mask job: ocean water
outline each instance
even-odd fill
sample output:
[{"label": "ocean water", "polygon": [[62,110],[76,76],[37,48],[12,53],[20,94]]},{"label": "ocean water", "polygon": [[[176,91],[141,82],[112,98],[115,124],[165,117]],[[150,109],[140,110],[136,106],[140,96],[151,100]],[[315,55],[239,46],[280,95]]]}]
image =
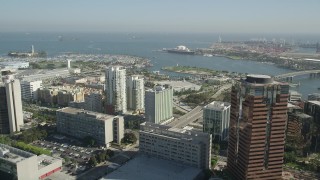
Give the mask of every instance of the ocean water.
[{"label": "ocean water", "polygon": [[[184,45],[190,48],[205,48],[210,46],[218,40],[219,34],[179,34],[157,33],[140,34],[138,33],[0,33],[0,56],[5,56],[10,51],[30,51],[32,45],[34,45],[36,51],[45,50],[49,56],[54,56],[66,52],[98,54],[120,54],[144,57],[150,59],[154,66],[149,69],[154,70],[159,70],[165,66],[170,66],[183,65],[201,67],[217,70],[225,70],[230,72],[253,73],[258,74],[277,75],[293,71],[288,69],[280,68],[274,65],[244,60],[232,60],[222,57],[209,57],[184,55],[165,53],[158,50],[165,48],[173,48],[179,45]],[[286,38],[290,41],[303,41],[316,42],[320,40],[319,36],[313,35],[280,35],[228,34],[221,34],[222,40],[230,41],[248,40],[251,38],[259,38],[263,37],[268,39],[275,38]],[[300,82],[301,86],[295,89],[302,93],[305,99],[309,93],[318,92],[317,88],[320,87],[320,79],[297,78],[296,82]],[[302,49],[302,51],[313,52],[309,49]]]}]

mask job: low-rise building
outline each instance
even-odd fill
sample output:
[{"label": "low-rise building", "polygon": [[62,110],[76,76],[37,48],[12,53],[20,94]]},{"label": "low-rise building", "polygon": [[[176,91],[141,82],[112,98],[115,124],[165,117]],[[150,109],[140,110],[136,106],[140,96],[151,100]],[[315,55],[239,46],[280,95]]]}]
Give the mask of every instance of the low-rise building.
[{"label": "low-rise building", "polygon": [[166,85],[168,85],[172,87],[174,92],[181,92],[189,90],[197,91],[200,90],[201,86],[184,80],[182,81],[157,81],[153,83],[158,84],[163,86]]},{"label": "low-rise building", "polygon": [[23,68],[29,68],[29,62],[25,62],[13,61],[6,61],[4,62],[0,62],[0,67],[3,68],[12,68],[16,69]]},{"label": "low-rise building", "polygon": [[157,157],[174,161],[198,168],[203,169],[211,169],[211,143],[212,139],[210,134],[206,133],[189,130],[174,128],[169,127],[171,126],[162,125],[146,122],[145,122],[140,125],[139,142],[139,150],[141,153]]},{"label": "low-rise building", "polygon": [[289,101],[292,102],[300,102],[302,99],[302,95],[296,91],[290,91],[289,94]]},{"label": "low-rise building", "polygon": [[84,99],[84,95],[81,89],[76,89],[72,90],[61,90],[58,92],[57,99],[57,104],[61,106],[68,106],[68,103],[72,101],[79,102],[83,101]]},{"label": "low-rise building", "polygon": [[37,72],[37,74],[26,75],[21,77],[23,80],[28,81],[42,80],[58,78],[63,77],[69,77],[70,75],[70,73],[68,69],[55,69],[51,70],[44,70],[40,72]]},{"label": "low-rise building", "polygon": [[6,145],[0,143],[0,171],[7,177],[1,177],[1,179],[4,178],[24,180],[31,180],[42,179],[50,175],[55,172],[60,171],[62,166],[62,160],[57,158],[49,157],[51,156],[42,155],[38,156],[34,154]]},{"label": "low-rise building", "polygon": [[56,87],[50,87],[40,88],[38,91],[38,100],[42,102],[42,103],[53,104],[57,104],[61,106],[68,106],[69,102],[80,102],[84,101],[84,97],[83,88],[66,86],[58,86]]},{"label": "low-rise building", "polygon": [[100,144],[108,146],[110,142],[117,142],[119,145],[124,135],[124,121],[123,116],[116,116],[94,112],[81,109],[77,109],[68,107],[61,109],[57,110],[57,131],[64,134],[79,138],[84,138],[88,136],[93,138]]},{"label": "low-rise building", "polygon": [[56,104],[57,102],[57,97],[59,90],[60,89],[55,87],[52,87],[48,88],[42,88],[38,89],[38,100],[43,103],[52,104]]},{"label": "low-rise building", "polygon": [[21,89],[22,99],[27,101],[36,100],[34,101],[38,100],[38,95],[37,90],[41,88],[42,88],[42,81],[40,80],[38,81],[21,81]]},{"label": "low-rise building", "polygon": [[320,101],[320,93],[313,93],[308,95],[308,100],[311,101]]}]

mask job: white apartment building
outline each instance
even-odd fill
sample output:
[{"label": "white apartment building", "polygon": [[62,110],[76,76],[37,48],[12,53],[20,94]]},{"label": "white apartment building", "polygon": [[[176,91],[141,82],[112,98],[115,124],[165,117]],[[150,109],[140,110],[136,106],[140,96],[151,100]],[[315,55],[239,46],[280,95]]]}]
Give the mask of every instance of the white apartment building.
[{"label": "white apartment building", "polygon": [[39,81],[21,81],[21,89],[22,99],[25,100],[29,101],[34,100],[38,100],[38,96],[37,91],[38,89],[42,88],[42,80],[37,80]]},{"label": "white apartment building", "polygon": [[92,137],[99,143],[108,146],[113,140],[119,144],[121,143],[121,140],[124,136],[124,121],[123,116],[116,116],[94,112],[81,109],[71,108],[72,107],[67,107],[62,109],[57,110],[57,131],[63,134],[66,134],[75,137],[80,138],[84,138],[88,136]]},{"label": "white apartment building", "polygon": [[227,140],[230,118],[230,110],[231,104],[226,102],[213,101],[213,102],[207,105],[203,108],[203,131],[219,137],[219,140]]},{"label": "white apartment building", "polygon": [[157,86],[153,89],[150,89],[145,91],[145,113],[146,121],[151,122],[156,124],[160,124],[164,122],[173,118],[173,90],[171,86],[170,86],[166,88],[163,86]]},{"label": "white apartment building", "polygon": [[144,80],[142,76],[136,75],[132,75],[134,76],[127,77],[127,82],[126,80],[127,86],[127,108],[135,111],[144,110],[145,96],[144,84]]},{"label": "white apartment building", "polygon": [[127,106],[126,97],[127,99],[126,90],[126,69],[123,67],[116,66],[114,67],[109,67],[106,69],[105,76],[105,89],[107,104],[107,113],[113,114],[116,113],[125,113],[127,110]]},{"label": "white apartment building", "polygon": [[0,87],[0,98],[1,96],[0,103],[0,133],[9,134],[7,133],[12,133],[18,131],[20,131],[20,126],[23,125],[23,115],[22,108],[21,93],[21,89],[19,80],[15,79],[14,79],[12,75],[8,75],[3,77],[3,83]]},{"label": "white apartment building", "polygon": [[175,128],[171,128],[170,126],[162,125],[146,122],[145,122],[140,125],[139,140],[139,150],[141,153],[160,158],[170,160],[188,165],[202,169],[211,169],[211,135],[207,133],[200,132],[181,129]]}]

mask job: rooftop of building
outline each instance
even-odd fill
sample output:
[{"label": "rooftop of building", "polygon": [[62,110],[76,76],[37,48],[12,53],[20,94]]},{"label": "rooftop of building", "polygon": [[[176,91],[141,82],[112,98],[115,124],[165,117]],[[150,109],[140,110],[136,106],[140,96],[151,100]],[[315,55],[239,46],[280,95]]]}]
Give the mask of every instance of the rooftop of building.
[{"label": "rooftop of building", "polygon": [[320,93],[311,93],[313,94],[308,94],[308,96],[319,96],[320,98]]},{"label": "rooftop of building", "polygon": [[231,104],[227,102],[215,101],[214,101],[209,104],[205,106],[204,105],[204,109],[220,110],[222,110],[226,109],[231,106]]},{"label": "rooftop of building", "polygon": [[18,149],[4,144],[0,144],[0,159],[14,163],[17,163],[34,156],[36,156],[37,155]]},{"label": "rooftop of building", "polygon": [[175,139],[179,139],[187,141],[191,141],[194,143],[202,142],[206,140],[210,137],[210,134],[202,132],[192,130],[176,128],[165,125],[156,124],[149,122],[145,122],[141,124],[140,125],[140,131],[147,132],[154,134],[157,134],[161,136],[169,137]]},{"label": "rooftop of building", "polygon": [[271,76],[267,75],[253,74],[249,74],[247,75],[245,80],[242,80],[242,82],[249,84],[259,85],[274,84],[285,84],[287,83],[277,82],[279,81],[274,81],[274,80]]},{"label": "rooftop of building", "polygon": [[320,106],[320,101],[307,101],[309,102],[316,105]]},{"label": "rooftop of building", "polygon": [[111,173],[101,178],[100,180],[115,179],[125,179],[138,180],[145,179],[160,180],[167,179],[182,180],[195,179],[201,172],[201,170],[197,168],[184,165],[180,163],[175,163],[177,162],[157,158],[144,155],[138,155],[127,163]]},{"label": "rooftop of building", "polygon": [[288,109],[302,109],[302,108],[296,105],[289,102],[288,103],[287,105]]},{"label": "rooftop of building", "polygon": [[301,96],[301,93],[298,92],[293,90],[290,90],[289,93],[290,95],[294,95]]},{"label": "rooftop of building", "polygon": [[301,119],[311,119],[312,117],[304,113],[300,112],[295,112],[294,114],[295,116],[300,118]]},{"label": "rooftop of building", "polygon": [[142,75],[132,75],[130,76],[127,77],[129,78],[142,80],[144,79],[144,76]]},{"label": "rooftop of building", "polygon": [[120,117],[122,116],[117,116],[106,114],[90,111],[82,109],[79,109],[70,107],[67,107],[57,110],[57,112],[61,112],[65,113],[72,114],[76,115],[83,114],[93,117],[97,118],[96,119],[104,121],[112,119],[116,117]]},{"label": "rooftop of building", "polygon": [[38,156],[38,169],[41,169],[49,165],[60,161],[62,162],[62,160],[58,158],[56,158],[49,156],[45,155],[41,154],[43,155]]},{"label": "rooftop of building", "polygon": [[1,63],[0,61],[0,65],[9,65],[24,64],[29,64],[29,62],[23,61],[2,61]]},{"label": "rooftop of building", "polygon": [[117,70],[126,70],[125,67],[121,66],[112,66],[110,67],[106,67],[106,70],[114,70],[112,71]]},{"label": "rooftop of building", "polygon": [[185,89],[196,88],[194,89],[198,90],[202,87],[198,85],[187,81],[157,81],[153,83],[161,85],[163,86],[166,85],[172,86],[172,87],[175,91],[179,91],[181,89]]},{"label": "rooftop of building", "polygon": [[156,86],[152,89],[147,89],[146,92],[160,92],[168,89],[172,89],[172,86],[167,86],[167,87],[163,85],[158,85]]}]

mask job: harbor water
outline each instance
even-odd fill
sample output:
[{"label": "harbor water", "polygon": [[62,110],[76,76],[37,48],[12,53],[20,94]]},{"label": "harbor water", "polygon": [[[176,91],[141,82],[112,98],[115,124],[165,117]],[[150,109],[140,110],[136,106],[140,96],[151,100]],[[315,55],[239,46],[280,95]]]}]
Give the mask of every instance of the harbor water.
[{"label": "harbor water", "polygon": [[[292,72],[292,70],[278,67],[272,64],[258,62],[246,60],[233,60],[222,57],[207,57],[195,55],[186,55],[167,53],[159,51],[164,48],[173,48],[179,45],[184,45],[191,49],[200,48],[206,48],[211,46],[217,39],[218,35],[206,34],[185,34],[181,35],[173,34],[134,34],[102,33],[97,34],[87,33],[4,33],[0,33],[0,55],[5,56],[10,51],[30,51],[31,45],[34,45],[36,51],[42,50],[47,52],[48,56],[54,56],[66,52],[70,52],[86,54],[118,54],[138,56],[148,58],[154,66],[150,68],[152,71],[159,70],[165,66],[177,66],[175,65],[201,67],[216,70],[223,70],[231,72],[250,73],[258,74],[277,75],[285,73]],[[308,94],[316,92],[320,92],[318,89],[320,86],[320,79],[309,79],[307,76],[294,79],[294,83],[300,83],[300,87],[292,88],[302,93],[304,99],[306,99]],[[228,40],[247,40],[251,37],[248,35],[232,35],[224,37]],[[305,37],[314,40],[312,37]]]}]

